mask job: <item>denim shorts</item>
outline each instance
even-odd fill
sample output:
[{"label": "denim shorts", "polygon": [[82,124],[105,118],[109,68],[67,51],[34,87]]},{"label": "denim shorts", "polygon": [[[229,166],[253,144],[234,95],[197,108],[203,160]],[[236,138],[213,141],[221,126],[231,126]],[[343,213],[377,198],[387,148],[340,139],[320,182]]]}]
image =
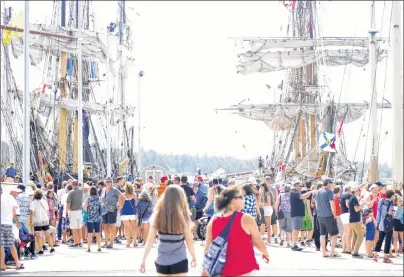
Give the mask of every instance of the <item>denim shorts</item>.
[{"label": "denim shorts", "polygon": [[87,222],[87,228],[88,234],[94,233],[92,232],[94,231],[96,233],[100,233],[100,224],[102,223],[98,222]]}]

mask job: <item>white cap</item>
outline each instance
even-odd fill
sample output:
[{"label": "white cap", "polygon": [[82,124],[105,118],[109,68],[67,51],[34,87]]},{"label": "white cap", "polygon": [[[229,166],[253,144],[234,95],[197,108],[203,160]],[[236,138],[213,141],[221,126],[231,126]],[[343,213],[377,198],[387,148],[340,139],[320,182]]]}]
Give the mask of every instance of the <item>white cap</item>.
[{"label": "white cap", "polygon": [[256,185],[257,183],[256,178],[253,176],[252,176],[248,178],[248,182]]}]

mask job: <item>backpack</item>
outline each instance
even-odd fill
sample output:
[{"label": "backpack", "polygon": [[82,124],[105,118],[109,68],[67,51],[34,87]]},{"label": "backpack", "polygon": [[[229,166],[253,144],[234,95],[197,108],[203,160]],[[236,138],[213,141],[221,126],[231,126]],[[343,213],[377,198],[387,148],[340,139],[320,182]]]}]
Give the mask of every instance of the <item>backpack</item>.
[{"label": "backpack", "polygon": [[217,276],[221,275],[224,266],[226,262],[227,246],[228,242],[227,241],[230,228],[233,222],[237,212],[234,212],[229,222],[219,236],[214,240],[212,242],[207,252],[204,257],[203,268],[210,276]]},{"label": "backpack", "polygon": [[391,206],[392,202],[393,201],[389,201],[389,204],[387,206],[386,215],[383,222],[384,224],[384,232],[386,232],[386,233],[393,230],[394,226],[394,220],[392,215],[390,214],[388,214],[390,206]]}]

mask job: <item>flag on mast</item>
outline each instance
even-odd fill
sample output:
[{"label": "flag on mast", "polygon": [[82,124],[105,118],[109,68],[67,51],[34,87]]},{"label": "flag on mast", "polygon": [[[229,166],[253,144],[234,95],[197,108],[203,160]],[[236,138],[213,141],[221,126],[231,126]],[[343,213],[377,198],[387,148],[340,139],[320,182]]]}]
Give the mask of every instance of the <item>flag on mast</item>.
[{"label": "flag on mast", "polygon": [[322,132],[319,139],[319,145],[322,150],[322,151],[329,152],[336,152],[335,145],[336,136],[335,134],[331,134],[326,132]]}]

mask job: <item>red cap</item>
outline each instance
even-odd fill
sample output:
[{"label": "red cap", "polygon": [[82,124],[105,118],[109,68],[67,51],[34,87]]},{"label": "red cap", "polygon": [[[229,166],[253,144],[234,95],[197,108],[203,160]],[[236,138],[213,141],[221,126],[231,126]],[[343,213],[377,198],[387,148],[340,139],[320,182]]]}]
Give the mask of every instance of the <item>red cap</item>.
[{"label": "red cap", "polygon": [[203,180],[202,176],[197,176],[197,181],[203,181]]},{"label": "red cap", "polygon": [[168,177],[166,176],[162,176],[161,178],[161,182],[163,182],[168,181]]}]

